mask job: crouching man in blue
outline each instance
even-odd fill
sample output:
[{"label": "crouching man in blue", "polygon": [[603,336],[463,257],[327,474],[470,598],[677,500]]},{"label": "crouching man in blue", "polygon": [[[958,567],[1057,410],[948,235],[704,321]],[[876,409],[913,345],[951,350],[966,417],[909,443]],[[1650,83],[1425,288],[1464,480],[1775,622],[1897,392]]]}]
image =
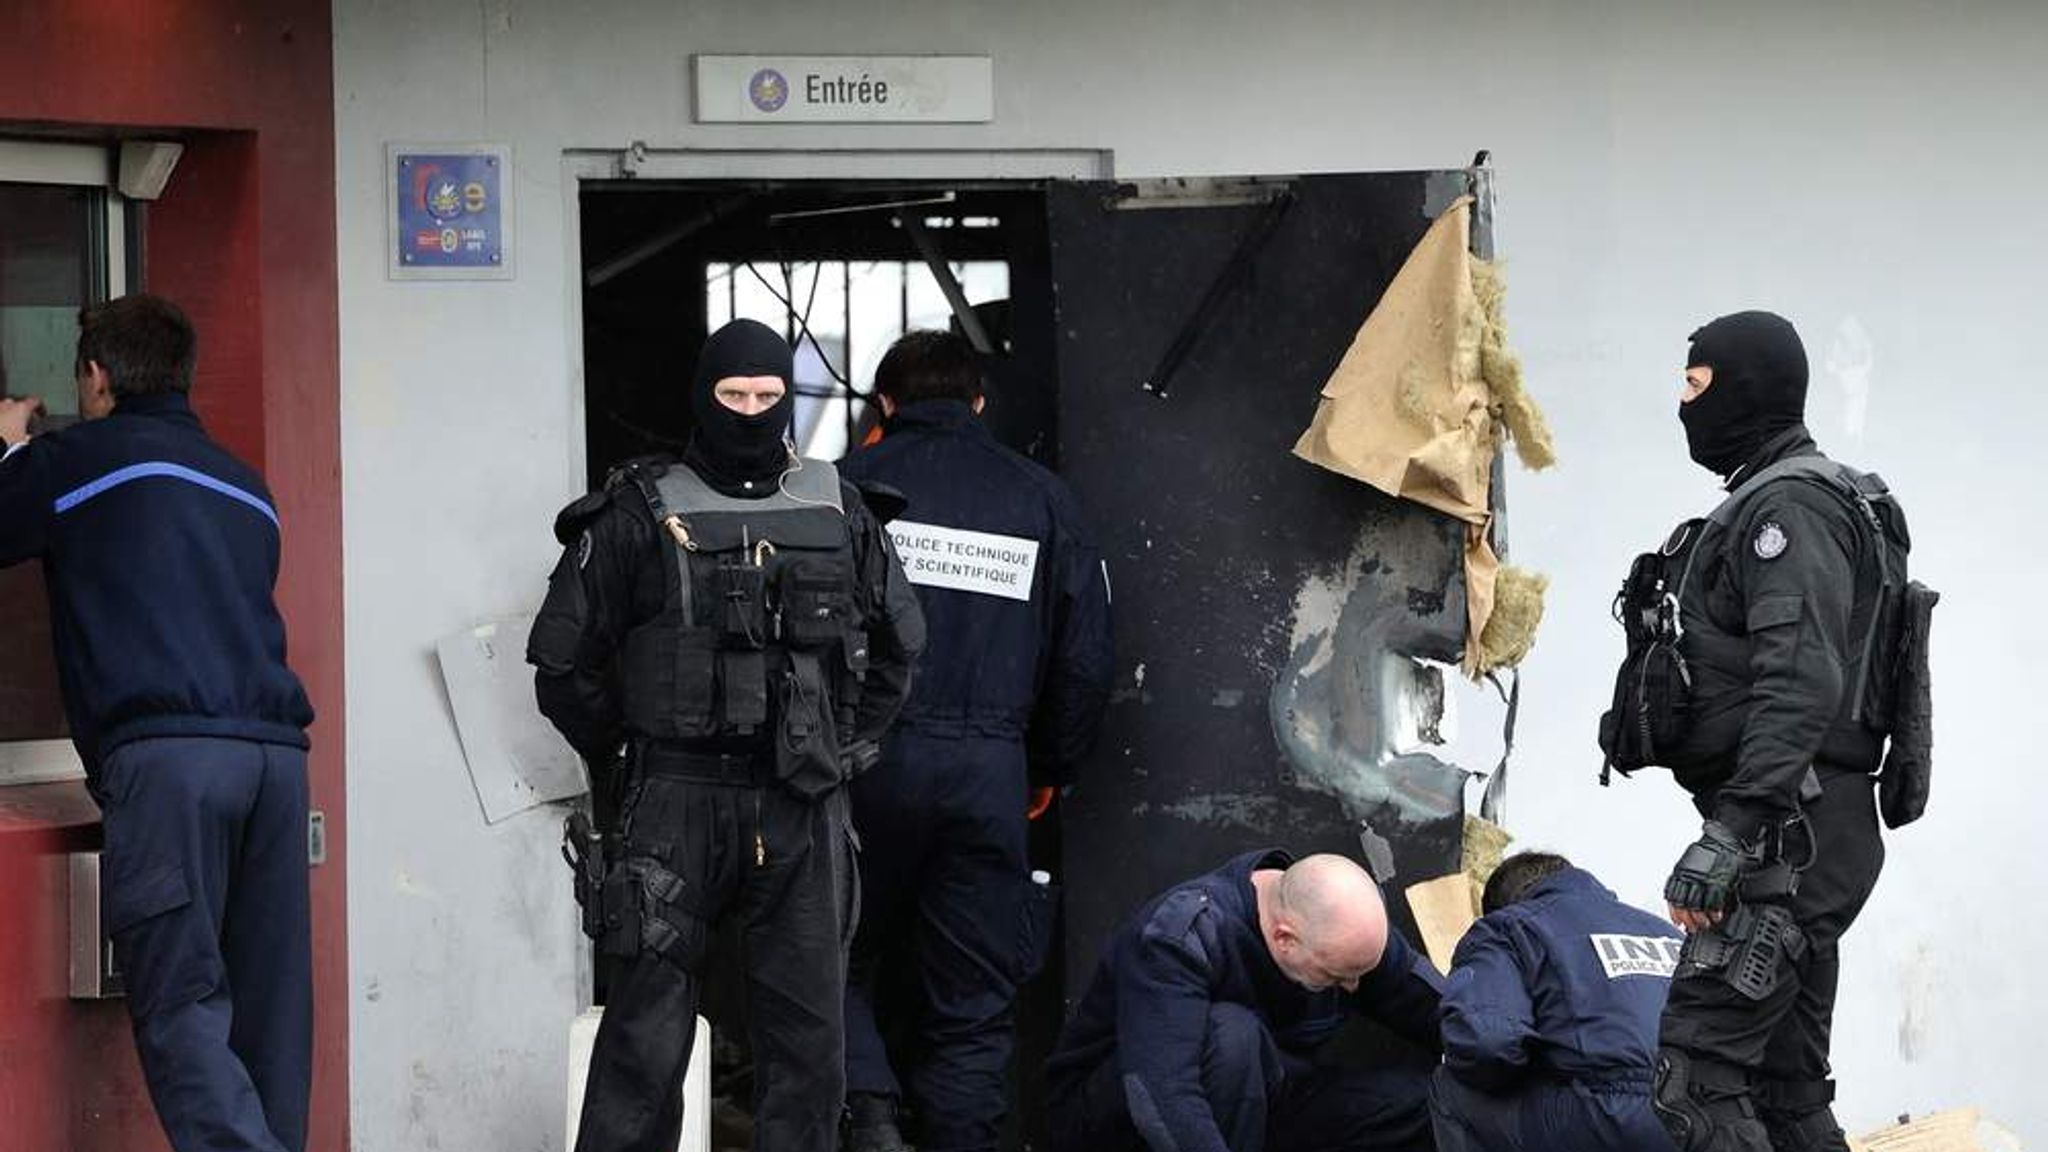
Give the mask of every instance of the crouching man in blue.
[{"label": "crouching man in blue", "polygon": [[285,663],[285,629],[272,597],[281,555],[277,513],[260,477],[206,436],[186,399],[195,368],[196,335],[183,314],[166,300],[136,294],[82,312],[76,359],[81,424],[29,440],[26,425],[39,400],[0,400],[0,565],[43,560],[65,714],[103,817],[103,900],[144,1074],[160,1120],[177,1152],[304,1149],[310,1078],[312,1010],[307,841],[306,728],[313,714],[300,683]]},{"label": "crouching man in blue", "polygon": [[1660,918],[1623,904],[1605,886],[1561,856],[1531,852],[1508,858],[1491,877],[1482,896],[1483,915],[1457,947],[1440,1008],[1445,1060],[1431,1093],[1438,1148],[1447,1152],[1672,1152],[1669,1137],[1650,1104],[1659,1022],[1683,938]]},{"label": "crouching man in blue", "polygon": [[1338,1150],[1421,1152],[1431,1148],[1426,1079],[1420,1072],[1358,1070],[1321,1064],[1314,1052],[1356,1013],[1370,1016],[1434,1054],[1441,978],[1428,961],[1390,929],[1379,888],[1357,864],[1337,855],[1315,855],[1296,861],[1280,850],[1247,853],[1152,900],[1110,937],[1100,967],[1048,1064],[1051,1147],[1058,1152],[1334,1152]]}]

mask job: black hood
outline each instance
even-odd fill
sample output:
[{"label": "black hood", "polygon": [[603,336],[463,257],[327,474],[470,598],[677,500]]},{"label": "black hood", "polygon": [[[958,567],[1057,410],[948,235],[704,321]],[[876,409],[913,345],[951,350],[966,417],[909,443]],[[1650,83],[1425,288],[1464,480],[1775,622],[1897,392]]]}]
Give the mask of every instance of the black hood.
[{"label": "black hood", "polygon": [[[782,336],[757,321],[742,319],[729,322],[708,337],[699,356],[690,397],[695,429],[686,458],[695,466],[711,474],[706,479],[731,483],[773,480],[787,468],[789,451],[786,445],[795,407],[792,350]],[[714,387],[719,380],[732,377],[775,376],[787,387],[781,401],[764,412],[747,416],[728,408],[716,398]]]},{"label": "black hood", "polygon": [[1752,461],[1773,437],[1803,424],[1809,365],[1797,331],[1784,318],[1768,312],[1750,311],[1721,317],[1693,332],[1687,367],[1709,366],[1713,372],[1711,386],[1699,397],[1680,406],[1679,416],[1685,428],[1692,460],[1725,478]]}]

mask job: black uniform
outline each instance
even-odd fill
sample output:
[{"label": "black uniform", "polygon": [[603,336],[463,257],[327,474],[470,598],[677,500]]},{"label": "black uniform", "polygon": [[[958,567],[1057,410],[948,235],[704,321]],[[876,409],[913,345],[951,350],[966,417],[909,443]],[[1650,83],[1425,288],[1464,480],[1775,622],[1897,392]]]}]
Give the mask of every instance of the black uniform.
[{"label": "black uniform", "polygon": [[861,861],[865,909],[847,1001],[848,1091],[896,1097],[900,1088],[882,1043],[868,982],[884,946],[906,943],[922,995],[917,1063],[906,1076],[923,1124],[918,1147],[933,1152],[993,1150],[1005,1115],[1014,995],[1036,964],[1035,935],[1026,925],[1044,918],[1026,861],[1027,759],[1037,783],[1065,782],[1093,743],[1113,675],[1107,589],[1100,559],[1068,489],[1051,473],[997,443],[965,401],[936,399],[907,404],[892,418],[886,439],[846,461],[847,475],[886,484],[908,497],[908,510],[891,525],[929,625],[930,641],[918,670],[918,685],[886,745],[882,764],[852,787],[856,822],[868,842]]},{"label": "black uniform", "polygon": [[[1670,767],[1709,823],[1701,842],[1683,858],[1666,894],[1676,907],[1728,910],[1717,926],[1688,938],[1662,1021],[1657,1105],[1683,1152],[1839,1149],[1846,1146],[1830,1112],[1829,1031],[1839,965],[1837,943],[1872,891],[1884,858],[1872,778],[1883,758],[1887,726],[1872,679],[1896,654],[1885,623],[1888,592],[1903,576],[1905,524],[1879,482],[1822,458],[1802,425],[1805,360],[1789,324],[1765,313],[1726,317],[1695,334],[1692,364],[1714,368],[1712,387],[1682,410],[1696,460],[1729,476],[1730,499],[1710,517],[1683,525],[1660,553],[1645,557],[1671,576],[1664,592],[1676,606],[1676,656],[1644,668],[1635,651],[1602,734],[1611,757],[1625,769],[1646,761]],[[1702,862],[1727,871],[1704,889]],[[1659,684],[1644,697],[1628,695],[1627,682]],[[1886,508],[1881,519],[1860,492],[1879,495]]]},{"label": "black uniform", "polygon": [[879,523],[827,463],[791,460],[781,444],[790,398],[764,419],[712,412],[711,385],[724,376],[788,375],[788,347],[763,326],[738,321],[711,337],[699,362],[697,435],[681,462],[634,464],[563,513],[556,531],[567,547],[532,635],[540,708],[594,766],[610,765],[624,745],[623,776],[597,772],[594,787],[623,785],[616,846],[606,853],[602,879],[579,870],[586,925],[607,953],[632,960],[613,987],[595,1047],[577,1147],[586,1152],[673,1150],[682,1124],[679,1090],[694,1041],[700,977],[712,931],[736,917],[745,936],[755,1077],[755,1148],[809,1152],[833,1146],[844,1091],[840,1003],[857,899],[853,832],[842,782],[895,716],[922,640],[922,618]]}]

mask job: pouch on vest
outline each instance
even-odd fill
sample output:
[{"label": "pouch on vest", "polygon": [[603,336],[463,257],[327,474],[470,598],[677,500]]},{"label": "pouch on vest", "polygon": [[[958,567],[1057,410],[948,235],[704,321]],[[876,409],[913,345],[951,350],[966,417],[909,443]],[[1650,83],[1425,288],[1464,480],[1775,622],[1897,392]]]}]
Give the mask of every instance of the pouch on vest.
[{"label": "pouch on vest", "polygon": [[1692,678],[1679,646],[1678,585],[1686,548],[1698,533],[1698,520],[1682,525],[1661,550],[1638,555],[1614,603],[1613,613],[1624,629],[1628,650],[1617,676],[1611,708],[1601,719],[1600,744],[1605,756],[1601,780],[1607,783],[1610,768],[1627,773],[1658,762],[1660,754],[1676,746],[1685,734],[1690,716]]},{"label": "pouch on vest", "polygon": [[721,603],[720,624],[724,640],[720,647],[727,649],[757,650],[765,646],[768,638],[765,569],[739,556],[726,556],[719,559],[717,577]]},{"label": "pouch on vest", "polygon": [[817,653],[793,651],[789,654],[789,668],[781,680],[781,724],[776,740],[776,776],[793,793],[807,799],[816,799],[843,784],[845,776],[839,753],[837,729],[830,708],[825,669]]},{"label": "pouch on vest", "polygon": [[629,632],[622,646],[619,662],[621,678],[634,687],[622,697],[627,721],[637,731],[657,736],[686,738],[712,734],[718,730],[718,632],[712,628],[677,625],[667,618]]},{"label": "pouch on vest", "polygon": [[1918,819],[1925,811],[1931,788],[1932,720],[1931,677],[1929,645],[1932,613],[1940,594],[1914,580],[1904,589],[1893,671],[1889,746],[1879,779],[1879,809],[1887,827],[1895,830]]},{"label": "pouch on vest", "polygon": [[791,648],[821,648],[843,641],[852,610],[848,578],[843,565],[829,560],[793,557],[786,563],[780,576],[781,609],[780,614],[781,638]]},{"label": "pouch on vest", "polygon": [[743,734],[751,733],[768,720],[767,660],[765,651],[721,651],[716,654],[721,692],[721,718],[725,725]]}]

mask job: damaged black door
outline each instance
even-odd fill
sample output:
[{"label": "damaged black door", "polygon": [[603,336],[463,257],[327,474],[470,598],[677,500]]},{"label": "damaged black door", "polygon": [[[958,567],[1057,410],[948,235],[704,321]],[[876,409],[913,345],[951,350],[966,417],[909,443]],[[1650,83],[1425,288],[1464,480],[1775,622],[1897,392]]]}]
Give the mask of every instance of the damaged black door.
[{"label": "damaged black door", "polygon": [[[1397,887],[1458,869],[1465,774],[1423,752],[1443,679],[1411,658],[1457,663],[1465,635],[1461,524],[1295,458],[1289,450],[1314,416],[1320,388],[1406,257],[1438,213],[1485,178],[1483,170],[1220,181],[1055,184],[1048,191],[1050,252],[1056,302],[1060,465],[1096,526],[1112,580],[1120,678],[1098,751],[1063,805],[1068,1003],[1086,987],[1102,940],[1137,904],[1164,888],[1254,846],[1348,853]],[[1487,201],[1482,188],[1476,238],[1484,255]]]}]

